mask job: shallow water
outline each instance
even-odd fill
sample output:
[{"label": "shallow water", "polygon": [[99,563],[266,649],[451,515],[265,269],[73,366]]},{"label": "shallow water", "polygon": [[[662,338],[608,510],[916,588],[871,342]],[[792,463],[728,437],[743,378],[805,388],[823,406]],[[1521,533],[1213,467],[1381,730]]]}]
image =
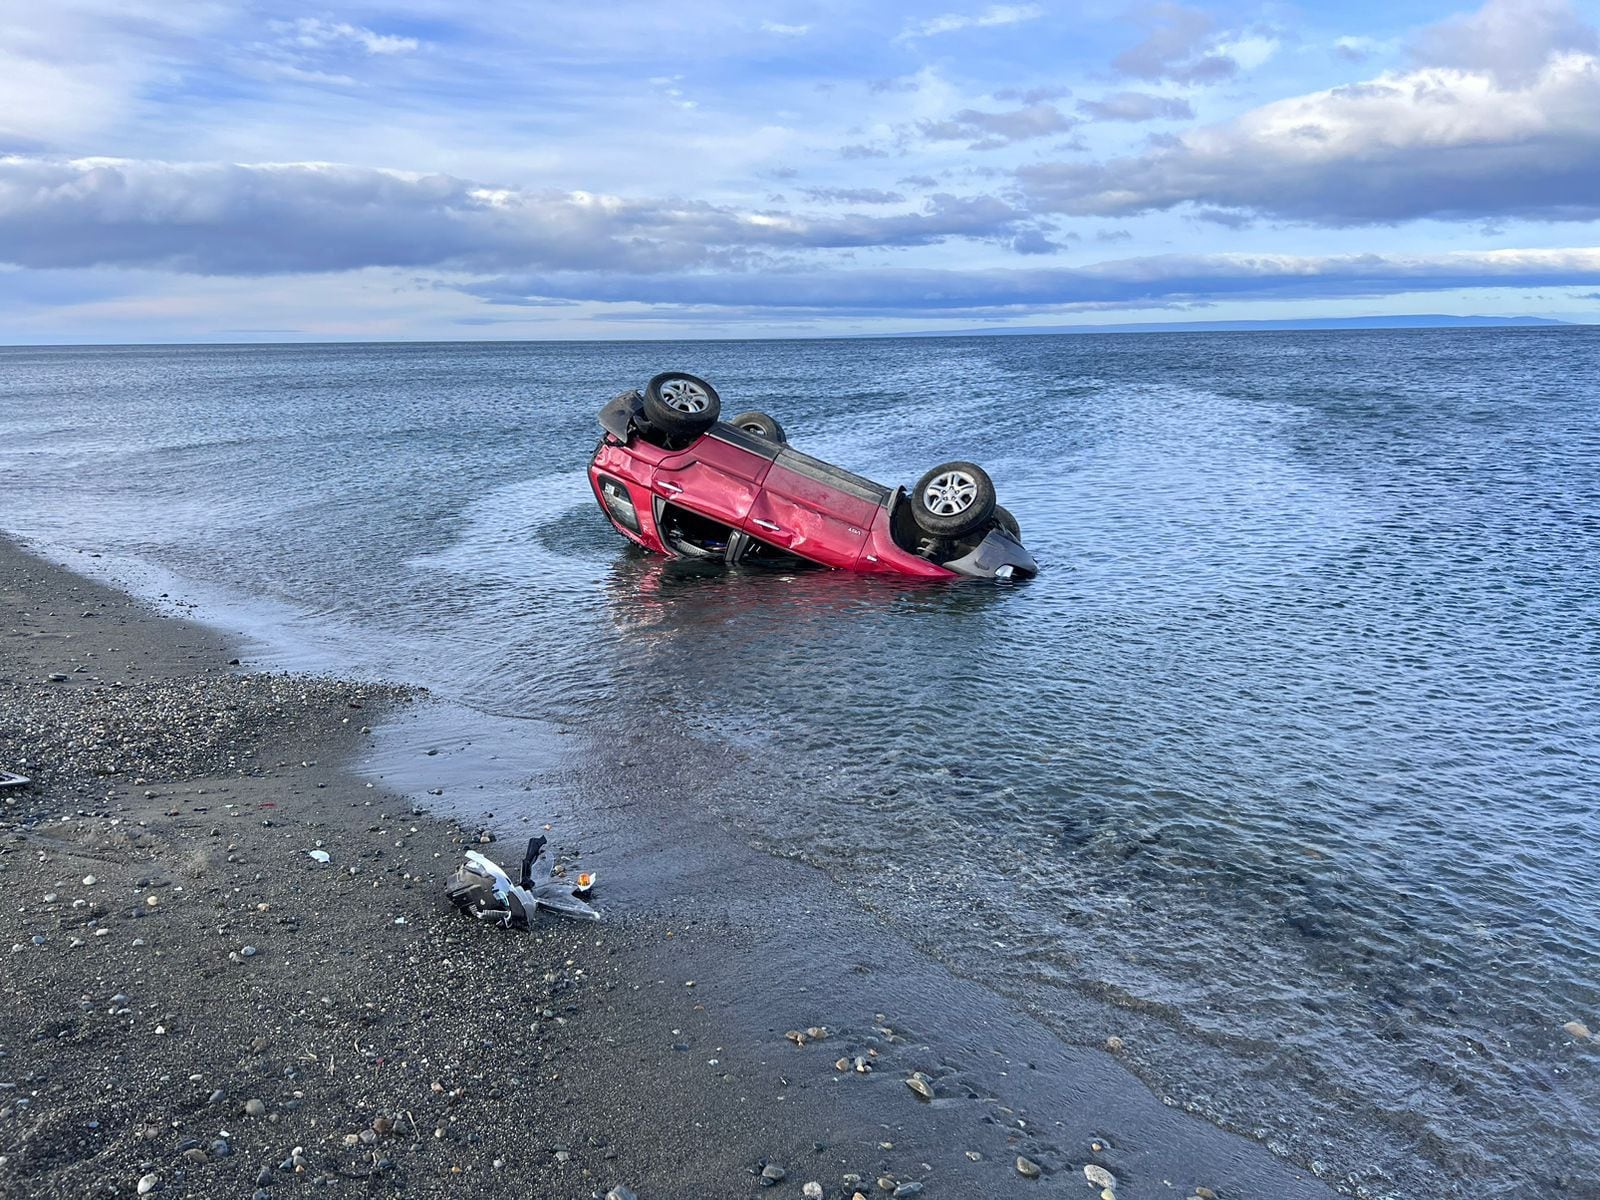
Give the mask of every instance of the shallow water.
[{"label": "shallow water", "polygon": [[[1600,336],[1590,329],[718,343],[0,350],[0,528],[146,565],[161,586],[231,603],[279,642],[314,628],[321,662],[419,681],[480,709],[561,725],[658,725],[664,754],[693,756],[726,739],[750,758],[703,797],[778,852],[810,859],[952,967],[1014,997],[1070,1039],[1098,1044],[1108,1031],[1085,1016],[1113,1002],[1135,1066],[1161,1095],[1268,1143],[1350,1190],[1376,1197],[1454,1197],[1517,1183],[1534,1195],[1600,1195],[1600,1048],[1574,1045],[1562,1022],[1600,1023],[1600,687]],[[956,455],[986,464],[1046,573],[1028,584],[918,585],[824,573],[686,571],[630,552],[598,515],[582,474],[600,400],[668,365],[708,375],[732,407],[775,411],[799,447],[892,484]]]}]

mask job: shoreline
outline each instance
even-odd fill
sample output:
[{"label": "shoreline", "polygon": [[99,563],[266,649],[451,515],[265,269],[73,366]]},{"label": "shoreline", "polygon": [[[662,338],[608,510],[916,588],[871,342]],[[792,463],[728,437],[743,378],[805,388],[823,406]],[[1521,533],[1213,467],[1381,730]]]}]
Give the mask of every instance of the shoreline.
[{"label": "shoreline", "polygon": [[[649,749],[577,731],[541,789],[549,811],[470,817],[452,793],[453,818],[354,774],[370,697],[403,706],[376,730],[398,775],[439,737],[441,713],[373,684],[321,680],[294,711],[278,677],[240,673],[236,643],[207,627],[156,614],[128,596],[33,557],[0,537],[0,593],[8,609],[0,681],[10,713],[0,717],[0,769],[28,719],[62,721],[61,688],[85,694],[81,712],[164,686],[180,726],[221,693],[257,715],[219,733],[220,760],[176,764],[183,781],[140,775],[81,792],[49,778],[0,810],[0,872],[8,972],[1,1002],[0,1194],[128,1194],[152,1172],[160,1195],[297,1194],[310,1178],[364,1190],[594,1197],[619,1184],[642,1196],[757,1194],[768,1162],[785,1167],[775,1198],[816,1180],[826,1196],[889,1195],[880,1178],[934,1196],[1028,1196],[1031,1188],[1094,1196],[1082,1168],[1102,1165],[1118,1178],[1117,1196],[1328,1197],[1329,1188],[1247,1140],[1164,1105],[1110,1054],[1070,1047],[996,995],[916,953],[900,935],[841,897],[820,871],[754,849],[707,814],[662,798],[693,794],[690,772],[738,770],[735,760],[629,767]],[[557,851],[600,871],[599,926],[549,919],[530,935],[478,927],[448,909],[442,882],[482,825],[502,840],[483,849],[502,862],[520,857],[520,838],[547,820]],[[904,1082],[916,1070],[932,1079],[933,1101],[924,1103]],[[796,1048],[785,1031],[826,1026],[824,1039]],[[1041,1181],[1017,1174],[1019,1154],[1041,1165]],[[90,651],[122,669],[108,681],[88,658]],[[320,840],[334,860],[321,867],[304,853]],[[861,1055],[873,1072],[834,1069]]]}]

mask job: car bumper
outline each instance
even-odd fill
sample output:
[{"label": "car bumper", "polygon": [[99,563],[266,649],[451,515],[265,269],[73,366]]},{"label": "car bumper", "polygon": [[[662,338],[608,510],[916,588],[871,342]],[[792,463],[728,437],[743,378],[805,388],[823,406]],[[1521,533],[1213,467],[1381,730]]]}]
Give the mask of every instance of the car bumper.
[{"label": "car bumper", "polygon": [[1038,574],[1038,563],[1021,543],[1005,530],[997,528],[990,531],[972,551],[962,557],[944,562],[946,568],[961,575],[977,578],[1030,578]]}]

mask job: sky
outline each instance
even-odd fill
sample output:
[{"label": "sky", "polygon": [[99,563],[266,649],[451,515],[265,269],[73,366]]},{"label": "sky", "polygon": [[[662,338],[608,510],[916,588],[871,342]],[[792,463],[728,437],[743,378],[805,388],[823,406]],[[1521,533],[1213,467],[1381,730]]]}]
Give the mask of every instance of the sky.
[{"label": "sky", "polygon": [[825,336],[1056,325],[1431,313],[1525,315],[1600,322],[1600,0],[1492,0],[1479,7],[1395,0],[1304,3],[1053,3],[652,0],[303,4],[290,0],[0,0],[0,343]]}]

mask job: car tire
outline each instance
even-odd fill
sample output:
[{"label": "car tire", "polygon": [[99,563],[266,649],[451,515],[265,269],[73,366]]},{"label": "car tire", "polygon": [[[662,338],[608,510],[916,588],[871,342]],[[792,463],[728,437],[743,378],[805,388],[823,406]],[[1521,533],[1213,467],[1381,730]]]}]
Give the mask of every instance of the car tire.
[{"label": "car tire", "polygon": [[644,416],[652,428],[670,437],[694,436],[706,432],[714,425],[720,414],[720,397],[709,383],[695,376],[680,372],[663,372],[653,377],[646,386],[643,399]]},{"label": "car tire", "polygon": [[996,505],[993,516],[994,522],[998,527],[1003,529],[1019,542],[1021,541],[1020,526],[1014,515],[1007,509],[1002,506]]},{"label": "car tire", "polygon": [[981,467],[966,461],[952,461],[933,468],[918,481],[912,492],[912,511],[917,524],[929,534],[947,538],[961,538],[984,526],[995,515],[996,493],[991,479]]},{"label": "car tire", "polygon": [[770,415],[759,411],[749,411],[733,417],[729,423],[739,429],[780,445],[787,444],[786,434],[781,424]]}]

